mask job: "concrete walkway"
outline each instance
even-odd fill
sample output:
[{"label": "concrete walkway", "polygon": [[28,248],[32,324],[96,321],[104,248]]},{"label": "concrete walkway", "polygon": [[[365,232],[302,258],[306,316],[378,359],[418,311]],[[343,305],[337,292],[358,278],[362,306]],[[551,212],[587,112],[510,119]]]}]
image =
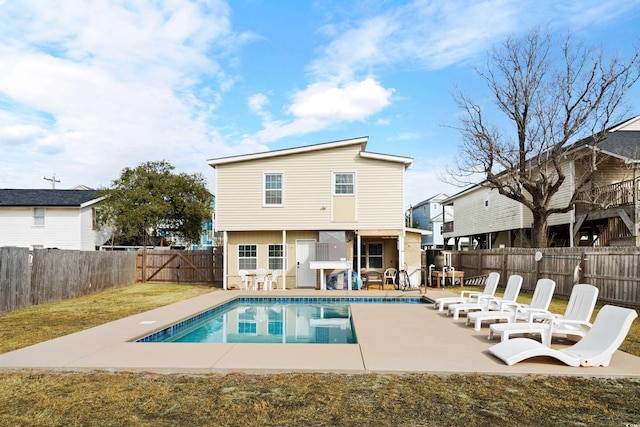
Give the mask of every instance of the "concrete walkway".
[{"label": "concrete walkway", "polygon": [[[488,341],[488,327],[477,333],[465,323],[464,315],[456,321],[426,304],[351,304],[351,312],[359,344],[320,345],[316,344],[255,344],[135,343],[136,339],[241,295],[290,297],[297,296],[419,296],[419,292],[377,291],[304,291],[290,290],[268,292],[218,291],[22,349],[0,355],[0,369],[22,369],[80,371],[95,370],[118,371],[139,371],[165,373],[226,373],[230,372],[263,373],[290,372],[374,373],[486,374],[515,375],[531,374],[600,377],[640,377],[640,358],[618,351],[613,357],[609,367],[585,368],[569,367],[551,358],[530,359],[510,367],[488,353],[487,349],[498,341]],[[453,294],[445,290],[436,290],[429,288],[426,295],[432,299]],[[558,348],[563,345],[555,342],[553,346]]]}]

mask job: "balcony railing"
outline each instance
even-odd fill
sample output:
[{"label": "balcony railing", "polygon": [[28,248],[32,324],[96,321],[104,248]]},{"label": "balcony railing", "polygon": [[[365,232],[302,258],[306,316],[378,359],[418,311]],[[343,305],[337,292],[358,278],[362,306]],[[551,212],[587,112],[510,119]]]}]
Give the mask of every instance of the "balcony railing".
[{"label": "balcony railing", "polygon": [[613,184],[599,187],[579,193],[575,204],[577,213],[585,213],[590,211],[632,205],[634,201],[633,194],[634,189],[633,180],[629,180]]}]

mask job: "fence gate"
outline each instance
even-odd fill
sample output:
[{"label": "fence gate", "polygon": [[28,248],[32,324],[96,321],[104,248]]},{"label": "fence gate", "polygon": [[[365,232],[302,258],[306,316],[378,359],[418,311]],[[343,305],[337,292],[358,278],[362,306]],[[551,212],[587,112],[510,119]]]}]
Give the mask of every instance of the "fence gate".
[{"label": "fence gate", "polygon": [[214,267],[216,255],[216,249],[206,250],[163,250],[148,249],[144,250],[139,250],[137,254],[137,280],[143,282],[197,283],[215,283],[217,276],[221,276]]}]

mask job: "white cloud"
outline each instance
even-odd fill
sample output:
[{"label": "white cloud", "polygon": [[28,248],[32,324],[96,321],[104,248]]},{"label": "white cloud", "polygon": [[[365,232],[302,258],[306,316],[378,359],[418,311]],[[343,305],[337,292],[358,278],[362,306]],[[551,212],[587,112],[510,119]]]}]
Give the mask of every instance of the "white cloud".
[{"label": "white cloud", "polygon": [[[275,121],[268,119],[263,122],[263,129],[255,135],[246,139],[264,143],[273,141],[290,136],[297,136],[324,129],[341,122],[360,121],[366,120],[370,116],[380,111],[390,103],[394,91],[383,87],[374,78],[367,78],[361,81],[353,81],[338,85],[327,82],[316,83],[309,86],[304,90],[295,93],[291,104],[288,108],[288,113],[295,118],[290,121]],[[254,100],[254,104],[264,105],[259,98],[260,103]]]},{"label": "white cloud", "polygon": [[[0,161],[9,173],[8,179],[32,186],[41,186],[41,171],[56,172],[68,187],[81,182],[90,185],[106,185],[118,176],[122,168],[150,160],[168,159],[177,167],[208,172],[205,156],[231,152],[209,121],[221,101],[223,93],[231,88],[234,80],[214,58],[227,56],[253,36],[249,33],[237,34],[231,28],[230,9],[224,1],[197,2],[182,0],[166,2],[144,1],[129,3],[93,1],[61,1],[54,7],[36,0],[19,2],[7,2],[0,7],[0,146],[6,148]],[[29,158],[30,167],[17,167],[25,162],[25,157]]]},{"label": "white cloud", "polygon": [[515,25],[514,15],[519,7],[506,0],[495,0],[470,3],[464,1],[436,3],[418,0],[409,4],[383,11],[367,18],[330,24],[321,28],[317,34],[331,38],[308,67],[312,82],[304,89],[294,93],[291,104],[283,109],[290,117],[278,120],[268,120],[263,123],[264,128],[251,138],[264,142],[270,142],[287,136],[300,135],[326,129],[344,121],[363,121],[382,111],[391,104],[394,89],[385,87],[381,79],[375,77],[375,71],[415,63],[426,69],[440,68],[460,61],[487,49],[487,42],[502,36]]},{"label": "white cloud", "polygon": [[328,82],[316,83],[311,85],[303,91],[297,92],[294,97],[294,102],[287,110],[297,118],[315,118],[332,122],[359,120],[363,120],[367,117],[379,111],[389,104],[393,90],[383,88],[380,83],[371,78],[356,82],[349,82],[341,86],[337,86]]},{"label": "white cloud", "polygon": [[248,100],[248,105],[251,112],[264,118],[264,120],[268,121],[271,119],[271,115],[264,109],[269,103],[268,97],[265,94],[259,93],[251,96]]}]

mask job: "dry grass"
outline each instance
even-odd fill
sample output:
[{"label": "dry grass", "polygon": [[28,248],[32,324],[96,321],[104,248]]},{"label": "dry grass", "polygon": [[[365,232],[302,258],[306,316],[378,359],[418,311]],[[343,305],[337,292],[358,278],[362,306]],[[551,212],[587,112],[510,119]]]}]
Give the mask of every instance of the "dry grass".
[{"label": "dry grass", "polygon": [[538,426],[577,425],[587,426],[623,425],[640,421],[640,379],[592,380],[580,378],[562,378],[486,376],[378,375],[286,374],[260,376],[235,374],[225,375],[177,375],[85,373],[11,373],[0,377],[0,424],[15,426],[357,426],[497,426],[501,425]]},{"label": "dry grass", "polygon": [[202,285],[136,284],[81,297],[33,306],[0,314],[0,354],[82,330],[189,298],[213,291],[211,287]]},{"label": "dry grass", "polygon": [[[487,426],[514,424],[525,426],[587,425],[591,426],[640,424],[640,378],[607,380],[582,378],[481,376],[289,374],[267,375],[169,375],[93,372],[89,373],[3,372],[0,378],[0,425],[23,426],[297,426],[456,426],[460,425]],[[183,285],[136,285],[86,297],[0,314],[0,351],[6,351],[82,329],[210,291],[211,288]],[[630,339],[629,351],[638,355],[638,322],[635,322]],[[554,301],[552,311],[563,312],[567,301]]]}]

